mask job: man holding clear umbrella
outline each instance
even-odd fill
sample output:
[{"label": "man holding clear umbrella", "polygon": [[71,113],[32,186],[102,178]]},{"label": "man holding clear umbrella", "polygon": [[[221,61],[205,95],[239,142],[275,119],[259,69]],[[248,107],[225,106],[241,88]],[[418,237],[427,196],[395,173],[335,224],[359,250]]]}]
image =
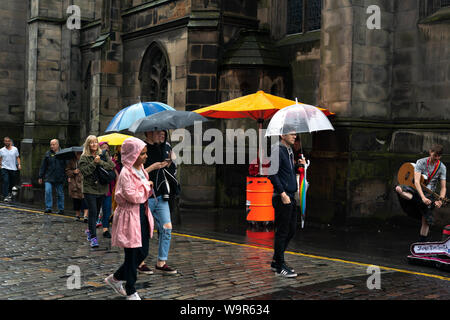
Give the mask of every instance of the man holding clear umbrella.
[{"label": "man holding clear umbrella", "polygon": [[[271,266],[272,271],[275,271],[277,275],[289,278],[298,276],[294,270],[286,264],[284,257],[284,253],[287,248],[290,241],[294,236],[297,226],[297,217],[295,195],[298,188],[296,177],[296,165],[294,161],[294,154],[292,148],[296,138],[296,132],[290,132],[280,136],[281,141],[272,147],[271,170],[268,177],[272,183],[274,188],[274,194],[272,200],[272,204],[275,211],[275,227],[274,254]],[[305,164],[305,159],[300,159],[298,163]],[[273,164],[278,164],[278,170],[273,170],[277,166]]]},{"label": "man holding clear umbrella", "polygon": [[[275,210],[275,226],[276,230],[275,237],[273,261],[271,265],[272,269],[278,275],[286,277],[296,277],[297,275],[292,268],[288,267],[284,260],[284,253],[290,241],[295,234],[297,223],[297,217],[295,199],[295,194],[298,188],[296,177],[296,168],[292,146],[294,145],[297,133],[327,130],[335,130],[322,110],[310,105],[296,103],[296,104],[282,109],[275,114],[268,125],[265,136],[280,136],[281,142],[273,145],[271,156],[271,165],[269,169],[269,176],[274,188],[274,195],[272,201],[273,206]],[[306,165],[306,160],[303,158],[298,161],[301,164]]]}]

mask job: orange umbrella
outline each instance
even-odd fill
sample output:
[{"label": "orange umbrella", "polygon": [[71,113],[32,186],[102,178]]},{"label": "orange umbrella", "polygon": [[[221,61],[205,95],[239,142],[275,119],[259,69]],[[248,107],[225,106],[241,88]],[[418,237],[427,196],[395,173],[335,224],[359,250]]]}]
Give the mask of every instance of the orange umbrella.
[{"label": "orange umbrella", "polygon": [[[237,118],[249,118],[259,120],[262,124],[262,120],[270,119],[277,111],[285,107],[293,105],[296,103],[295,101],[280,97],[265,93],[264,91],[258,91],[258,92],[231,100],[207,107],[195,110],[193,111],[207,117],[232,119]],[[328,109],[318,108],[321,110],[328,116],[332,114]]]},{"label": "orange umbrella", "polygon": [[[261,133],[263,121],[271,118],[279,110],[297,103],[295,101],[265,93],[264,91],[258,91],[258,92],[214,105],[192,111],[207,117],[231,119],[240,118],[250,118],[258,121],[259,127],[259,140],[261,144],[263,138]],[[327,116],[335,114],[326,109],[319,108]],[[259,159],[262,159],[261,148],[258,148]],[[260,174],[262,176],[262,165],[260,165]]]}]

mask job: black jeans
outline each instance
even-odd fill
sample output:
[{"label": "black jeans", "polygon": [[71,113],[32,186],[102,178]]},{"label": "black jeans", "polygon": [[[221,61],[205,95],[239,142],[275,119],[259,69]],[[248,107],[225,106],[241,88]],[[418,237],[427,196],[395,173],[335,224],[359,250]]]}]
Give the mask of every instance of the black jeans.
[{"label": "black jeans", "polygon": [[296,231],[297,225],[297,220],[296,203],[295,199],[291,196],[291,203],[286,205],[282,203],[281,196],[277,195],[272,198],[272,204],[274,208],[275,212],[275,219],[274,223],[275,227],[274,254],[273,259],[275,263],[277,268],[282,266],[285,262],[284,257],[284,253],[287,248],[290,241],[294,236]]},{"label": "black jeans", "polygon": [[88,227],[91,237],[91,238],[96,237],[96,224],[99,214],[102,203],[103,203],[104,195],[89,194],[85,193],[84,196],[88,209]]},{"label": "black jeans", "polygon": [[16,182],[16,178],[17,172],[18,171],[1,168],[2,184],[2,194],[5,198],[11,193],[12,189]]},{"label": "black jeans", "polygon": [[121,266],[114,274],[114,278],[121,281],[126,281],[125,288],[127,295],[135,294],[136,290],[134,286],[136,282],[137,278],[137,269],[141,262],[147,257],[149,249],[150,229],[147,217],[145,211],[147,203],[140,205],[140,213],[141,233],[142,247],[136,248],[124,248],[125,256],[125,261]]}]

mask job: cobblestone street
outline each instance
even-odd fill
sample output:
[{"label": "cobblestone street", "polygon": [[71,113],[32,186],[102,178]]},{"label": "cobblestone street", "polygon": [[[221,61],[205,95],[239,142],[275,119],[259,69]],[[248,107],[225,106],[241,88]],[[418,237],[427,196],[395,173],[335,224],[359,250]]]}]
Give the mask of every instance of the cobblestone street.
[{"label": "cobblestone street", "polygon": [[[445,300],[450,298],[449,277],[435,277],[391,270],[381,269],[381,289],[368,290],[367,285],[367,265],[310,256],[292,252],[286,255],[287,262],[300,274],[296,279],[282,279],[269,270],[273,250],[247,245],[174,233],[172,240],[169,264],[179,271],[178,275],[166,276],[156,271],[153,275],[138,274],[137,290],[142,299],[163,300],[266,300],[281,300],[300,299],[313,300],[406,299]],[[75,221],[74,217],[43,214],[33,210],[10,208],[0,205],[0,299],[23,300],[48,300],[123,299],[106,286],[103,279],[117,269],[124,259],[122,249],[110,247],[110,240],[103,238],[99,232],[99,249],[91,249],[83,234],[87,224]],[[73,278],[69,266],[74,266],[81,271],[80,288],[70,288]],[[147,264],[154,269],[157,241],[155,235],[151,242]]]}]

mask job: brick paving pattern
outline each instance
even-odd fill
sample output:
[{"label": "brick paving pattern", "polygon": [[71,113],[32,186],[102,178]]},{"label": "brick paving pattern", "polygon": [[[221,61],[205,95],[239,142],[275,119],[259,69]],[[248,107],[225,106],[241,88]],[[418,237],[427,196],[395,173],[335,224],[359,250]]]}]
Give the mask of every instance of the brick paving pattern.
[{"label": "brick paving pattern", "polygon": [[[265,299],[278,300],[304,299],[309,300],[334,299],[450,299],[449,281],[391,271],[381,272],[381,290],[369,290],[365,284],[369,276],[364,266],[287,254],[286,261],[300,273],[296,279],[286,279],[275,276],[270,270],[269,264],[273,254],[271,250],[256,248],[174,234],[172,240],[169,264],[180,272],[176,275],[164,275],[153,269],[157,247],[156,237],[151,240],[149,257],[145,261],[156,273],[152,275],[138,274],[137,290],[142,299],[163,300],[243,300],[261,300]],[[0,206],[0,299],[25,300],[48,300],[123,299],[106,286],[103,279],[117,269],[123,261],[123,249],[110,247],[110,239],[103,239],[100,228],[98,234],[100,248],[91,249],[84,235],[86,225],[69,217],[39,214],[14,210]],[[79,266],[81,273],[81,287],[77,289],[68,289],[72,274],[67,272],[68,266]]]}]

